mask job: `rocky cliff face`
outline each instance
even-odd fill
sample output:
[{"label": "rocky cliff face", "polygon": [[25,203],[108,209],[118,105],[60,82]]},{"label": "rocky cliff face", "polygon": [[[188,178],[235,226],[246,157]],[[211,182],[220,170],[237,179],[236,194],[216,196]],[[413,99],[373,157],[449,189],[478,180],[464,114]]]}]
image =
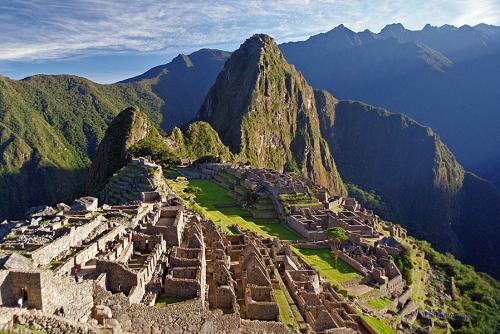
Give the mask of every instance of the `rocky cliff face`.
[{"label": "rocky cliff face", "polygon": [[118,114],[107,129],[103,139],[99,145],[96,156],[90,169],[85,188],[86,193],[92,193],[101,188],[109,177],[111,177],[116,171],[125,166],[128,161],[128,150],[134,145],[149,135],[153,132],[157,133],[157,131],[148,119],[136,107],[129,107]]},{"label": "rocky cliff face", "polygon": [[500,27],[483,25],[455,27],[447,25],[438,28],[427,25],[423,30],[416,31],[405,29],[401,24],[387,25],[380,33],[373,33],[368,30],[356,33],[341,25],[328,32],[315,35],[304,41],[284,43],[279,46],[286,59],[298,69],[313,87],[327,90],[338,98],[357,100],[386,108],[392,112],[403,113],[436,131],[464,167],[492,181],[500,159],[500,133],[498,129],[500,114],[497,100],[491,97],[500,95]]},{"label": "rocky cliff face", "polygon": [[[494,264],[498,251],[493,249],[493,245],[499,240],[499,234],[495,227],[499,225],[499,219],[496,215],[500,206],[499,197],[493,186],[471,174],[466,173],[450,151],[430,128],[422,126],[409,118],[400,114],[394,114],[359,102],[347,101],[338,101],[326,92],[316,92],[320,113],[321,130],[332,151],[344,180],[358,185],[365,189],[376,191],[389,206],[399,223],[405,226],[418,237],[429,240],[439,249],[453,252],[461,258],[469,261],[479,269],[498,275]],[[482,256],[476,255],[479,250]],[[473,240],[483,240],[478,243]]]},{"label": "rocky cliff face", "polygon": [[219,134],[223,143],[229,146],[239,159],[257,166],[282,170],[289,166],[297,166],[300,172],[314,181],[329,188],[333,193],[341,194],[346,192],[328,147],[320,132],[314,91],[295,68],[287,63],[273,39],[265,35],[255,35],[243,43],[240,48],[232,54],[208,94],[200,110],[200,118],[209,122]]}]

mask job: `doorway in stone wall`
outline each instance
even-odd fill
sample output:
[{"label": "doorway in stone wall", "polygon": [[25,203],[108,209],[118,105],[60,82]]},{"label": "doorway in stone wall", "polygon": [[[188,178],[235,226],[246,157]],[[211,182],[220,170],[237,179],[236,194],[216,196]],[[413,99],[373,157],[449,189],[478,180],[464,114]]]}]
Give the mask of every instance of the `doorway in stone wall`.
[{"label": "doorway in stone wall", "polygon": [[26,286],[25,287],[21,289],[20,297],[22,300],[22,306],[28,308],[28,299],[29,295],[28,294],[28,290]]}]

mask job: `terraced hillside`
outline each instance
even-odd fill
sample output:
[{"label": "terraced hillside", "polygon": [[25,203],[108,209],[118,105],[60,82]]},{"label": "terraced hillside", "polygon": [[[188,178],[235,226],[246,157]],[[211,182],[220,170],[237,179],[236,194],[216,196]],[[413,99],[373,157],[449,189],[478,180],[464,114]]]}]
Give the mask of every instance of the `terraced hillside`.
[{"label": "terraced hillside", "polygon": [[141,200],[141,192],[158,192],[164,196],[168,193],[168,188],[164,180],[162,167],[141,159],[134,159],[111,177],[100,194],[100,199],[102,203],[116,205]]}]

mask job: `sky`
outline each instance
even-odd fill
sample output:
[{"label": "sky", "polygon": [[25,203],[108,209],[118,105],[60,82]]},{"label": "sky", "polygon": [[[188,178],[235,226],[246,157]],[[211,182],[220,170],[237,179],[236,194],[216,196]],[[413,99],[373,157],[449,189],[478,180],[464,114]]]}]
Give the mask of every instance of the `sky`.
[{"label": "sky", "polygon": [[0,0],[0,74],[15,79],[20,79],[37,73],[54,74],[68,73],[83,76],[100,83],[111,83],[139,74],[154,66],[166,63],[179,53],[189,53],[204,47],[233,51],[247,38],[256,33],[265,33],[275,38],[278,43],[295,40],[303,40],[311,35],[327,31],[341,23],[355,31],[369,29],[376,33],[388,23],[402,23],[406,28],[414,30],[420,29],[427,23],[438,26],[449,23],[457,26],[483,23],[500,25],[500,0],[275,0],[132,0]]}]

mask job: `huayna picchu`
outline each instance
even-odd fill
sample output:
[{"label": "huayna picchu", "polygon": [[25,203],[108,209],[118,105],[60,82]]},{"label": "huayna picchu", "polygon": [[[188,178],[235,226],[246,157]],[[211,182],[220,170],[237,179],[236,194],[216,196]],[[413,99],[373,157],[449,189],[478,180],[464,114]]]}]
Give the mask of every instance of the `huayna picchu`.
[{"label": "huayna picchu", "polygon": [[[474,46],[481,59],[497,52],[497,27],[476,26],[459,35],[450,27],[413,32],[392,24],[378,34],[353,32],[343,26],[300,43],[277,44],[268,34],[253,34],[232,53],[209,48],[176,56],[171,62],[114,84],[98,84],[80,77],[65,75],[36,75],[19,81],[0,76],[0,333],[105,333],[323,333],[327,334],[494,333],[500,332],[500,250],[500,193],[493,184],[462,167],[463,146],[455,158],[456,141],[450,149],[434,130],[406,116],[361,102],[334,97],[337,86],[340,96],[373,96],[362,87],[373,87],[373,77],[394,76],[410,82],[415,71],[425,73],[432,83],[437,73],[445,73],[473,55],[457,52]],[[347,79],[362,72],[368,83],[342,86]],[[379,48],[395,49],[393,69]],[[333,75],[331,62],[350,63]],[[457,137],[446,128],[444,140]],[[357,68],[349,57],[364,60]],[[449,60],[426,43],[453,58]],[[332,84],[330,76],[344,79]],[[437,32],[453,40],[444,42]],[[463,39],[474,40],[462,48]],[[306,78],[321,85],[310,86]]]}]

